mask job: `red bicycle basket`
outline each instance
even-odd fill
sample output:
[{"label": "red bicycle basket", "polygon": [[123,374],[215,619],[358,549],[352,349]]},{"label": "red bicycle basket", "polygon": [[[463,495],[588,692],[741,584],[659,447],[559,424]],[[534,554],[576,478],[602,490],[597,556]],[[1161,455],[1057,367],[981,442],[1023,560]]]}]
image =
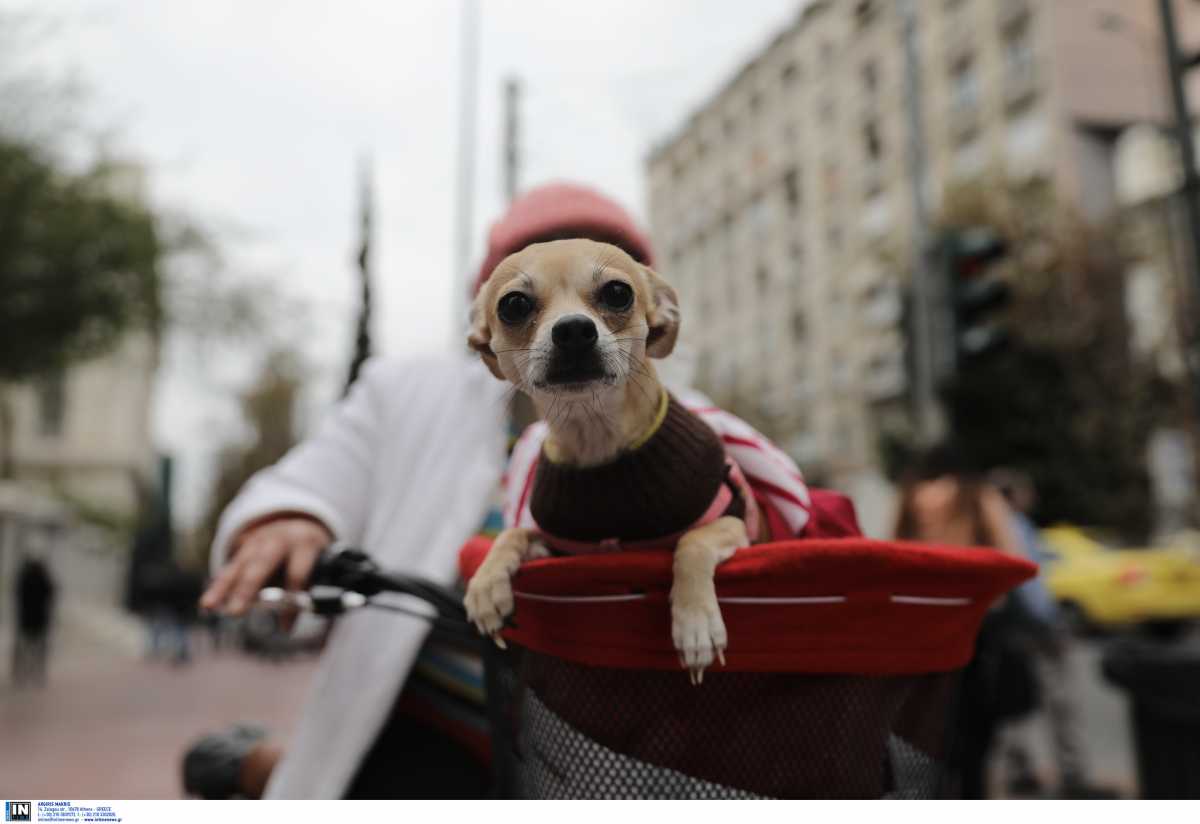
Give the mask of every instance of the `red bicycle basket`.
[{"label": "red bicycle basket", "polygon": [[[701,686],[691,686],[670,640],[671,552],[657,551],[540,559],[523,564],[513,581],[516,611],[503,635],[513,649],[493,656],[488,669],[494,748],[507,794],[541,798],[932,797],[952,795],[950,722],[958,672],[971,659],[975,637],[986,610],[1002,595],[1037,572],[1034,565],[994,551],[844,538],[795,540],[742,548],[716,572],[716,589],[729,639],[725,666],[709,669]],[[490,543],[481,538],[463,548],[459,565],[465,581],[478,569]]]}]

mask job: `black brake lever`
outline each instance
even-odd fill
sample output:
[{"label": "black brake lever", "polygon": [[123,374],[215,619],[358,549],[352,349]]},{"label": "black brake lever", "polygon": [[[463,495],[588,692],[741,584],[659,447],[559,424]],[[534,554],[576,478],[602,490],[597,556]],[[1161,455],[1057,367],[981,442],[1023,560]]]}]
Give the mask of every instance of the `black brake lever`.
[{"label": "black brake lever", "polygon": [[387,589],[384,578],[378,566],[371,557],[361,550],[344,546],[336,542],[322,551],[316,562],[309,580],[309,586],[330,586],[357,592],[369,597]]},{"label": "black brake lever", "polygon": [[368,597],[384,592],[414,596],[433,606],[439,616],[455,622],[466,622],[466,615],[460,594],[452,589],[421,578],[384,572],[368,554],[358,549],[344,546],[335,542],[319,556],[310,579],[309,586],[326,585],[356,592]]}]

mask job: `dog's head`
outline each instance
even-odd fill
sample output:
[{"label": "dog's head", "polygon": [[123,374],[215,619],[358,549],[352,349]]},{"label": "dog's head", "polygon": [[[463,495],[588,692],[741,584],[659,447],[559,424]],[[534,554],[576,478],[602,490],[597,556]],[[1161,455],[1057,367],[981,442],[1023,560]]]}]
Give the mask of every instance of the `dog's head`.
[{"label": "dog's head", "polygon": [[477,294],[472,310],[469,342],[494,374],[536,395],[589,393],[602,386],[617,386],[639,371],[644,356],[663,358],[672,352],[680,325],[676,293],[656,272],[640,264],[616,246],[583,239],[572,239],[533,244],[501,261]]}]

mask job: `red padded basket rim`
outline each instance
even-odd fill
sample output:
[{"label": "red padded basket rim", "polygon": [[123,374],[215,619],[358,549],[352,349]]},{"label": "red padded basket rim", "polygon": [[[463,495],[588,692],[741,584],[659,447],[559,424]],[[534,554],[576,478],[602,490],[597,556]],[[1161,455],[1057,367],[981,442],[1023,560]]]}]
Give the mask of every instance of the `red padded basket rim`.
[{"label": "red padded basket rim", "polygon": [[[890,675],[948,671],[964,666],[971,657],[978,628],[986,611],[1002,595],[1036,574],[1037,565],[993,550],[856,539],[798,539],[743,548],[717,570],[716,587],[729,637],[726,668],[732,671]],[[668,550],[538,559],[523,564],[513,581],[516,609],[504,638],[529,649],[585,665],[645,669],[679,669],[678,657],[671,643],[669,602],[672,556]],[[487,538],[475,538],[461,549],[459,570],[466,581],[475,573],[491,542]]]}]

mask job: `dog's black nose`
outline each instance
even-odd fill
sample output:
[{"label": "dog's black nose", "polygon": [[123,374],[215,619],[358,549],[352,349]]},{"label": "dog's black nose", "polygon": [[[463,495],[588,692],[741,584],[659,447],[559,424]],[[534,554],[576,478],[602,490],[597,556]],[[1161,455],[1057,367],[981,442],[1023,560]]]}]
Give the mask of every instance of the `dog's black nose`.
[{"label": "dog's black nose", "polygon": [[594,322],[589,318],[579,315],[574,315],[557,320],[552,329],[552,341],[557,348],[571,354],[581,354],[593,348],[598,338],[598,333]]}]

